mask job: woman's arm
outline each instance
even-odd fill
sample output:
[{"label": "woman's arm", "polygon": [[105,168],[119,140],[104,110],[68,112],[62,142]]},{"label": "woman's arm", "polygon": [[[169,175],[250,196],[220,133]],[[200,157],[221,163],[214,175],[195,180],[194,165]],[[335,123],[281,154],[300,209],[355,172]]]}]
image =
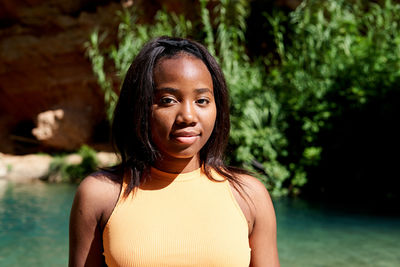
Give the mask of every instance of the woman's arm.
[{"label": "woman's arm", "polygon": [[[251,249],[251,261],[250,266],[254,267],[263,266],[273,267],[280,266],[278,256],[276,234],[276,221],[275,214],[272,202],[268,192],[263,184],[257,179],[248,175],[240,175],[242,186],[233,189],[234,195],[248,222],[249,228],[249,241]],[[237,190],[241,190],[240,194]]]},{"label": "woman's arm", "polygon": [[266,266],[273,267],[280,266],[279,262],[277,246],[276,229],[276,219],[273,205],[268,192],[263,184],[257,179],[252,176],[249,182],[250,190],[250,194],[253,204],[253,228],[249,238],[251,250],[251,261],[250,266],[254,267],[261,266]]},{"label": "woman's arm", "polygon": [[102,228],[110,215],[119,195],[118,186],[113,185],[105,176],[95,174],[84,179],[78,188],[75,196],[70,215],[69,252],[69,267],[90,266],[104,266],[104,262],[102,240]]}]

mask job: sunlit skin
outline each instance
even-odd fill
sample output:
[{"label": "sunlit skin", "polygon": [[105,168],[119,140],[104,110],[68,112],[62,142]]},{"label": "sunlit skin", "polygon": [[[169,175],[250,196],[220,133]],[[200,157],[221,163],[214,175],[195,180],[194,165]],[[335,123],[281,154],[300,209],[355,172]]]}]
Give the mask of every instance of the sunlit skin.
[{"label": "sunlit skin", "polygon": [[211,75],[204,63],[201,60],[189,55],[182,54],[170,59],[162,59],[157,65],[154,70],[155,91],[152,109],[151,125],[152,139],[153,142],[162,155],[160,159],[155,163],[155,167],[163,171],[172,173],[187,172],[194,170],[200,167],[199,158],[199,152],[206,143],[212,133],[214,126],[217,112],[214,97],[213,84]]}]

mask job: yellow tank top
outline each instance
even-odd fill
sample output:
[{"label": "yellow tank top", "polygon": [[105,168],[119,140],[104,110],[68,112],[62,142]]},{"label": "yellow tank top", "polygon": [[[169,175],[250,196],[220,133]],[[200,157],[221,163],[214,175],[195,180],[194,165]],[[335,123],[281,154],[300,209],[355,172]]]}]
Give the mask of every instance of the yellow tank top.
[{"label": "yellow tank top", "polygon": [[187,173],[176,174],[166,173],[152,168],[150,178],[126,198],[123,194],[126,185],[124,181],[119,199],[103,231],[103,240],[104,254],[107,265],[111,267],[118,266],[224,266],[249,266],[250,260],[250,250],[248,238],[248,227],[246,219],[232,193],[229,182],[213,171],[213,177],[222,182],[211,181],[200,169]]}]

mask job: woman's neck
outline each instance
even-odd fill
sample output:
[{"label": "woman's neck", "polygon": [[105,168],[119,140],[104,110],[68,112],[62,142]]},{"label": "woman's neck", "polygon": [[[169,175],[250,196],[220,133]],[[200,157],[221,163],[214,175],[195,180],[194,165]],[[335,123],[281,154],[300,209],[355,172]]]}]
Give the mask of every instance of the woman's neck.
[{"label": "woman's neck", "polygon": [[167,156],[163,156],[162,159],[159,160],[154,163],[154,167],[164,172],[171,173],[181,173],[190,172],[200,168],[200,161],[198,156],[197,156],[190,158],[172,158]]}]

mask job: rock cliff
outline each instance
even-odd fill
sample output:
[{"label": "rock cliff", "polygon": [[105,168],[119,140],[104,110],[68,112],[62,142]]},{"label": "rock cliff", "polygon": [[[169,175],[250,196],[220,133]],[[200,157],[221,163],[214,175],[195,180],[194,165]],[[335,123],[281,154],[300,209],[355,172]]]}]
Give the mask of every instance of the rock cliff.
[{"label": "rock cliff", "polygon": [[[73,1],[51,0],[0,0],[0,141],[0,151],[7,153],[26,153],[51,147],[53,143],[40,142],[32,133],[32,129],[36,127],[39,114],[48,111],[60,110],[74,111],[72,117],[68,116],[70,124],[74,120],[79,121],[79,132],[73,127],[64,127],[63,131],[73,139],[78,138],[82,143],[89,142],[95,127],[104,119],[104,106],[102,93],[91,70],[91,65],[85,54],[85,45],[91,32],[96,28],[107,31],[111,33],[116,32],[117,22],[114,15],[117,10],[121,8],[121,4],[111,1],[99,1],[77,0]],[[71,142],[60,147],[56,145],[55,148],[71,150],[79,147],[79,142]]]}]

